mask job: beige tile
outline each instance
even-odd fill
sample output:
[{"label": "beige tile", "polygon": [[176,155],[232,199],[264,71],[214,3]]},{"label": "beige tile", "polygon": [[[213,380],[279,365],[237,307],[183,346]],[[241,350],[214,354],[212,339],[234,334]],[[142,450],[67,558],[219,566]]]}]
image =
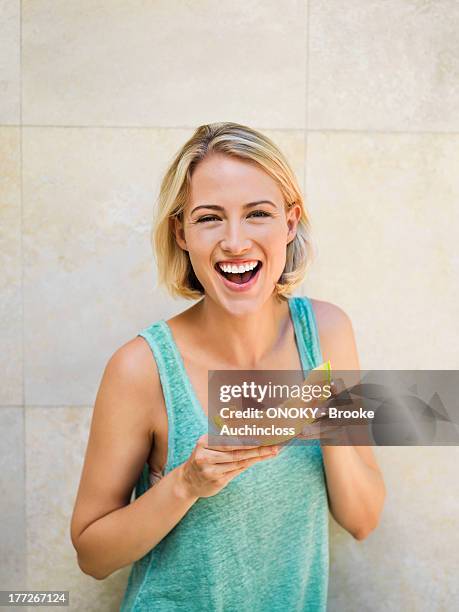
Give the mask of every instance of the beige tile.
[{"label": "beige tile", "polygon": [[98,612],[113,612],[118,609],[127,581],[129,568],[122,568],[103,581],[98,581],[82,572],[77,564],[76,553],[70,539],[71,516],[80,478],[87,441],[92,410],[86,407],[33,408],[26,408],[26,429],[27,495],[28,589],[69,590],[70,610]]},{"label": "beige tile", "polygon": [[21,405],[23,401],[22,384],[22,296],[21,273],[21,228],[20,161],[20,129],[13,127],[0,127],[0,158],[1,162],[0,183],[0,247],[1,251],[0,266],[0,342],[2,349],[0,353],[0,405]]},{"label": "beige tile", "polygon": [[454,0],[431,1],[427,0],[390,0],[386,1],[348,0],[344,11],[339,1],[309,0],[309,81],[308,86],[309,128],[317,129],[420,131],[446,131],[459,129],[459,4]]},{"label": "beige tile", "polygon": [[89,404],[93,402],[105,363],[114,351],[137,334],[144,327],[174,310],[174,301],[156,288],[156,272],[150,242],[152,216],[160,180],[169,160],[192,132],[183,130],[65,129],[24,128],[24,263],[26,374],[26,403],[30,405]]},{"label": "beige tile", "polygon": [[0,584],[2,590],[20,590],[26,588],[26,549],[25,526],[24,449],[24,420],[23,407],[3,407],[0,411],[0,430],[1,434],[0,451],[0,548],[1,552],[0,573]]},{"label": "beige tile", "polygon": [[274,141],[274,142],[287,159],[295,175],[300,187],[304,194],[305,185],[304,180],[305,176],[305,132],[302,130],[285,131],[281,130],[261,130],[264,134]]},{"label": "beige tile", "polygon": [[20,4],[20,0],[0,0],[0,124],[5,125],[20,124]]},{"label": "beige tile", "polygon": [[459,163],[459,139],[457,135],[343,134],[323,132],[308,135],[307,185],[317,256],[305,284],[310,295],[340,305],[349,315],[354,325],[362,369],[459,369],[459,351],[453,332],[457,328],[459,261],[459,181],[456,169]]},{"label": "beige tile", "polygon": [[332,520],[330,578],[328,611],[371,610],[377,612],[392,610],[449,610],[457,594],[457,551],[459,544],[457,532],[457,518],[459,510],[459,489],[455,466],[459,460],[459,447],[376,447],[376,455],[384,475],[387,491],[386,502],[379,526],[363,541],[357,541]]},{"label": "beige tile", "polygon": [[248,3],[241,0],[218,2],[208,0],[192,3],[181,0],[161,0],[149,4],[138,0],[126,3],[121,0],[95,3],[90,0],[76,0],[58,4],[51,0],[24,0],[22,4],[23,70],[23,117],[26,124],[61,125],[195,126],[213,121],[230,120],[260,127],[281,128],[303,128],[305,116],[306,14],[304,1]]}]

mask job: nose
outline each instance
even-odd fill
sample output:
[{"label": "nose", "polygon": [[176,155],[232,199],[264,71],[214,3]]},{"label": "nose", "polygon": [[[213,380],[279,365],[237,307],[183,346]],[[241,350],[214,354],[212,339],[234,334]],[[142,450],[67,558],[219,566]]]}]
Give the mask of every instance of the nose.
[{"label": "nose", "polygon": [[236,255],[242,254],[251,249],[251,243],[242,224],[240,223],[239,219],[234,219],[225,224],[224,235],[220,243],[221,249],[226,252]]}]

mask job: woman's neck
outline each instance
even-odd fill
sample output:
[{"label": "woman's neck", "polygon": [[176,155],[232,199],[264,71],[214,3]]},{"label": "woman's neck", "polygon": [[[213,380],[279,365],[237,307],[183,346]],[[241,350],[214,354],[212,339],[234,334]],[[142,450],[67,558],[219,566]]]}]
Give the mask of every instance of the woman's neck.
[{"label": "woman's neck", "polygon": [[290,322],[289,303],[285,300],[280,301],[274,296],[265,303],[259,311],[242,316],[232,316],[214,302],[205,296],[202,300],[191,309],[192,322],[196,329],[200,329],[200,347],[208,347],[207,354],[213,355],[217,363],[226,363],[228,368],[243,369],[249,369],[257,367],[279,351],[286,336]]}]

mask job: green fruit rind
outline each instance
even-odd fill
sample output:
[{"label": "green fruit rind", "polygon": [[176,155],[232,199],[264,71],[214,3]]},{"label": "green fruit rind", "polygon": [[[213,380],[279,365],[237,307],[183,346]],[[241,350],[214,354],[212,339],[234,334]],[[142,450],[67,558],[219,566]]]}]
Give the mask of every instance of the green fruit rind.
[{"label": "green fruit rind", "polygon": [[[304,421],[295,423],[295,435],[279,436],[275,436],[268,438],[264,438],[259,441],[260,446],[263,446],[282,443],[297,436],[301,431],[306,421]],[[329,360],[317,366],[311,371],[322,371],[326,372],[326,382],[331,385],[331,375],[332,369],[330,360]],[[218,428],[220,432],[224,423],[222,418],[218,415],[213,415],[212,420]],[[311,424],[319,419],[313,419],[308,423]],[[304,385],[308,377],[303,382]],[[299,424],[301,424],[301,429],[299,429]]]}]

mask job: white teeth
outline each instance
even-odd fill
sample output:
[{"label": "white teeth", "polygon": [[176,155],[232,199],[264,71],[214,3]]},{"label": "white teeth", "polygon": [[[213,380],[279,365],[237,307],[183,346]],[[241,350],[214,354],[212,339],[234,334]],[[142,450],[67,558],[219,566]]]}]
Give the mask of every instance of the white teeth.
[{"label": "white teeth", "polygon": [[225,272],[237,273],[241,273],[252,270],[255,268],[258,262],[254,261],[249,263],[239,265],[233,264],[226,264],[222,262],[218,264],[221,269]]}]

